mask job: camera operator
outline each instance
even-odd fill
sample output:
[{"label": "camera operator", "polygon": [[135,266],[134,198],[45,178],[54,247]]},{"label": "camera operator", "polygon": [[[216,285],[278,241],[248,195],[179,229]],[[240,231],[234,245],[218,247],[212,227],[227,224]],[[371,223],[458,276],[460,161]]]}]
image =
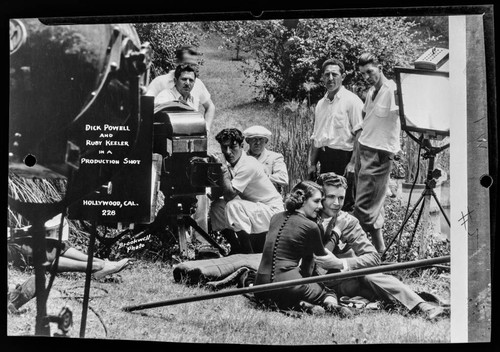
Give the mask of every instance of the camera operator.
[{"label": "camera operator", "polygon": [[215,161],[222,164],[222,177],[221,192],[224,199],[214,199],[211,205],[209,214],[213,231],[220,231],[228,241],[231,246],[231,254],[238,253],[261,253],[269,226],[271,217],[275,214],[284,210],[282,198],[264,170],[264,166],[255,158],[247,155],[243,148],[244,137],[240,130],[233,128],[226,128],[219,132],[215,138],[219,142],[225,161],[220,160],[215,156],[211,156]]}]

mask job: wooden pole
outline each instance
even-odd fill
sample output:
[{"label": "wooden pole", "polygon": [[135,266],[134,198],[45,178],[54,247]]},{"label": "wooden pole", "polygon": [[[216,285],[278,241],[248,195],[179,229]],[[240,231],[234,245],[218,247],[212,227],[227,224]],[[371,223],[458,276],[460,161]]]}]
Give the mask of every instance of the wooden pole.
[{"label": "wooden pole", "polygon": [[128,306],[121,308],[125,311],[129,312],[139,310],[179,304],[242,294],[272,290],[290,287],[302,284],[315,283],[327,281],[338,280],[368,275],[378,273],[387,272],[419,267],[429,266],[446,263],[450,261],[450,256],[444,256],[435,258],[414,261],[374,267],[355,270],[305,278],[273,283],[235,289],[197,296],[185,297],[156,302],[146,303],[133,306]]}]

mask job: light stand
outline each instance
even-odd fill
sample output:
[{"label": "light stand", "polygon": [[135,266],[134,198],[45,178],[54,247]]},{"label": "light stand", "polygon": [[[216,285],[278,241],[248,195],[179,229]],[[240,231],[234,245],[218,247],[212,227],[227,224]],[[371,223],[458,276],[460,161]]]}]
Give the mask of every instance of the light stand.
[{"label": "light stand", "polygon": [[[448,148],[449,147],[449,143],[439,147],[432,146],[428,137],[423,133],[420,139],[418,139],[410,133],[407,134],[418,143],[425,151],[422,157],[428,160],[428,165],[425,183],[425,187],[422,193],[410,212],[403,221],[399,230],[386,247],[386,249],[383,253],[382,258],[394,242],[396,238],[400,237],[405,226],[419,205],[421,205],[414,227],[408,248],[410,248],[414,238],[422,213],[424,213],[424,209],[427,209],[431,201],[431,196],[435,200],[449,227],[450,226],[450,222],[444,211],[442,206],[434,191],[436,184],[436,179],[440,177],[441,173],[439,169],[434,169],[435,156],[440,152]],[[421,250],[425,247],[421,242]],[[398,251],[398,261],[400,261],[400,256]]]},{"label": "light stand", "polygon": [[[415,68],[394,67],[397,89],[396,101],[399,107],[399,114],[402,130],[425,151],[422,156],[428,163],[425,187],[416,203],[408,214],[408,209],[400,228],[394,237],[390,241],[382,255],[383,258],[397,237],[400,238],[404,228],[419,206],[420,208],[408,246],[408,250],[410,249],[421,218],[424,213],[424,221],[428,220],[429,209],[432,198],[434,198],[449,227],[450,222],[444,211],[442,206],[434,191],[436,184],[436,179],[441,176],[441,171],[434,168],[435,158],[438,153],[448,148],[449,143],[439,147],[432,146],[430,138],[449,136],[449,123],[451,100],[449,96],[449,72],[442,70],[447,68],[447,50],[434,48],[429,50],[420,58],[415,61]],[[422,234],[419,249],[419,258],[423,258],[426,248],[426,237]],[[420,139],[413,135],[413,133],[420,133]],[[400,251],[398,251],[398,261],[400,261]],[[410,206],[410,198],[407,205]]]}]

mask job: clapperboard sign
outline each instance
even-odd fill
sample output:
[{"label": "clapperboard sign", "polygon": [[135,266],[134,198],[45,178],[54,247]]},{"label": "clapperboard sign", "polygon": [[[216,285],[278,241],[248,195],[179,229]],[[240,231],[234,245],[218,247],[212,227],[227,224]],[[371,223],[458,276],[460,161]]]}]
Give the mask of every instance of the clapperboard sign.
[{"label": "clapperboard sign", "polygon": [[152,143],[153,138],[152,131],[153,122],[151,102],[147,99],[141,99],[141,118],[139,124],[139,132],[130,119],[124,124],[95,123],[82,125],[80,131],[85,140],[85,145],[89,147],[92,152],[82,154],[79,159],[79,169],[73,183],[76,188],[85,183],[91,182],[96,183],[95,191],[87,194],[70,205],[68,213],[68,219],[89,220],[101,223],[151,223],[154,219],[157,177],[153,161]]}]

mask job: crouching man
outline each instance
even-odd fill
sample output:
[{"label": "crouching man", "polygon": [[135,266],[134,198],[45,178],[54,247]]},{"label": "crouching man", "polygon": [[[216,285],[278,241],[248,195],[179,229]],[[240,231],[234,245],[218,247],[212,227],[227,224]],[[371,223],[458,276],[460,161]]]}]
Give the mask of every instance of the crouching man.
[{"label": "crouching man", "polygon": [[244,138],[242,132],[234,128],[227,128],[219,132],[215,137],[219,144],[225,160],[219,160],[217,156],[211,156],[215,161],[222,163],[222,177],[220,191],[223,198],[219,198],[212,193],[213,202],[211,204],[209,214],[213,231],[220,231],[228,241],[231,246],[231,254],[238,253],[258,253],[262,252],[271,217],[275,214],[284,210],[282,198],[265,172],[264,167],[256,158],[248,156],[243,148]]}]

